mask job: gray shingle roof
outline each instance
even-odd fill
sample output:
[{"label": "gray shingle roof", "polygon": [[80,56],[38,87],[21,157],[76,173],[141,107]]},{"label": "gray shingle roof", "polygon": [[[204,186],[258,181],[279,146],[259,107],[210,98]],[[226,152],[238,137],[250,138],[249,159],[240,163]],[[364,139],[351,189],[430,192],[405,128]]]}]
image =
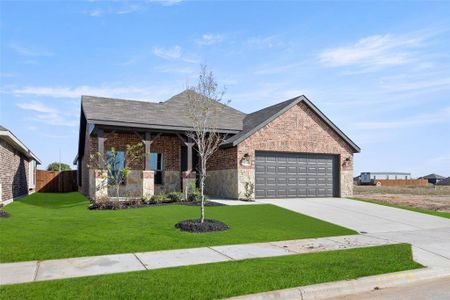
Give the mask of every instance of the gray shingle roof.
[{"label": "gray shingle roof", "polygon": [[0,131],[9,131],[9,130],[1,125],[0,126]]},{"label": "gray shingle roof", "polygon": [[433,173],[422,177],[424,179],[443,179],[446,177]]},{"label": "gray shingle roof", "polygon": [[[90,122],[99,124],[120,125],[127,124],[138,127],[143,126],[149,128],[185,129],[192,128],[192,123],[187,113],[187,107],[189,99],[187,95],[188,91],[185,91],[164,102],[146,102],[88,96],[82,96],[82,105],[86,118]],[[242,120],[246,117],[244,113],[223,104],[216,103],[216,113],[220,117],[215,127],[226,131],[237,132],[242,130]]]},{"label": "gray shingle roof", "polygon": [[[177,130],[188,130],[192,128],[191,121],[187,113],[188,98],[187,93],[190,91],[185,91],[164,102],[149,102],[87,96],[82,96],[82,108],[88,122],[96,124],[124,126],[143,128]],[[248,115],[229,106],[217,103],[216,108],[220,118],[214,126],[222,131],[234,134],[222,144],[225,146],[235,146],[252,134],[295,105],[302,101],[316,113],[328,125],[342,138],[352,147],[355,152],[359,152],[360,148],[350,139],[333,123],[312,103],[304,96],[300,96],[265,108]]]}]

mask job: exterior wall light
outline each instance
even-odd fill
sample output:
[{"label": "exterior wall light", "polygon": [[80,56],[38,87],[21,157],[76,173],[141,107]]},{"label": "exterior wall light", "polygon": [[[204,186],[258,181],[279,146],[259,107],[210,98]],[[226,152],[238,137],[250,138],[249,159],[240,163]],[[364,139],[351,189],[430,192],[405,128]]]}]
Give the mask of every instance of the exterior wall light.
[{"label": "exterior wall light", "polygon": [[240,161],[240,164],[245,167],[249,166],[251,165],[250,160],[250,156],[247,152],[246,155],[245,153]]}]

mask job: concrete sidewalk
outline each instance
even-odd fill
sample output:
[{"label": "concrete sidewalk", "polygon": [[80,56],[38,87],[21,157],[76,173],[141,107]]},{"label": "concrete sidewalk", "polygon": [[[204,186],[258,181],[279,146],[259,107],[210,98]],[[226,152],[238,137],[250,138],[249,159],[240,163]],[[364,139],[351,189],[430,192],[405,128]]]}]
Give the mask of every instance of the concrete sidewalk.
[{"label": "concrete sidewalk", "polygon": [[6,263],[0,264],[0,284],[10,284],[78,277],[164,268],[238,260],[266,257],[271,257],[323,251],[347,249],[392,244],[396,243],[382,238],[359,235],[345,236],[272,242],[248,244],[231,245],[185,249],[97,256],[53,260]]}]

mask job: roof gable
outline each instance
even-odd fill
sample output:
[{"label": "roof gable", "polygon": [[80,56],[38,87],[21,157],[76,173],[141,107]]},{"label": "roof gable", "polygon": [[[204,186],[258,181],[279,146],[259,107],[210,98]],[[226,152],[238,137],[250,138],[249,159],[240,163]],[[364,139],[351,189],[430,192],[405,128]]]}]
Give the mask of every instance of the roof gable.
[{"label": "roof gable", "polygon": [[248,115],[244,119],[243,130],[239,133],[228,139],[221,145],[225,147],[237,145],[281,115],[293,107],[301,102],[305,103],[313,111],[330,127],[352,148],[354,152],[360,152],[360,148],[348,137],[311,102],[303,95],[262,109]]}]

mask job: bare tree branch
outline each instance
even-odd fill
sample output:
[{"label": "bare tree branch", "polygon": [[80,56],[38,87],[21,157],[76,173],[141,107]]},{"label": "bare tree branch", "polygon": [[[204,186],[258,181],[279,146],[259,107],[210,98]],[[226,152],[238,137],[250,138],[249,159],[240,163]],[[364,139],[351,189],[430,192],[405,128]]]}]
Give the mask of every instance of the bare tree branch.
[{"label": "bare tree branch", "polygon": [[192,122],[193,131],[187,132],[187,136],[193,140],[197,146],[196,150],[200,159],[199,174],[200,178],[201,204],[201,222],[203,223],[205,214],[204,211],[204,192],[205,180],[207,176],[207,161],[218,149],[224,139],[224,135],[219,132],[218,121],[221,117],[217,109],[219,103],[225,104],[222,100],[225,92],[224,89],[220,90],[212,72],[208,70],[207,66],[202,65],[197,85],[188,87],[188,99],[189,101],[188,114]]}]

